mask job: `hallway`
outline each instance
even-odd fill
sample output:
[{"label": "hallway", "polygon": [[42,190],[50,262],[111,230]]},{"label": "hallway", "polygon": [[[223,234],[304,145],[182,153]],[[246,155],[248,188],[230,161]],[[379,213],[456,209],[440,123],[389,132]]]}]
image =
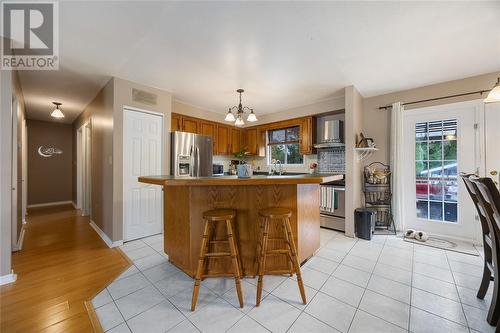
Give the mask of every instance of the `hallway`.
[{"label": "hallway", "polygon": [[118,249],[110,249],[90,226],[88,217],[80,217],[70,204],[53,207],[33,209],[29,211],[28,222],[22,251],[13,253],[13,268],[18,277],[15,283],[0,287],[1,308],[0,325],[0,332],[92,332],[92,325],[84,302],[92,299],[99,291],[128,267],[131,261]]}]

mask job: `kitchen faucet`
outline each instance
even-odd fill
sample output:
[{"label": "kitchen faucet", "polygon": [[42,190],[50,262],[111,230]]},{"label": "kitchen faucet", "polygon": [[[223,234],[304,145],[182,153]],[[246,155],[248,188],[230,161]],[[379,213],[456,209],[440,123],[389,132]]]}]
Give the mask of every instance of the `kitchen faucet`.
[{"label": "kitchen faucet", "polygon": [[[282,164],[280,160],[274,159],[270,162],[274,165],[273,166],[270,171],[270,174],[273,175],[277,174],[282,175],[283,171]],[[277,166],[279,163],[279,167]]]}]

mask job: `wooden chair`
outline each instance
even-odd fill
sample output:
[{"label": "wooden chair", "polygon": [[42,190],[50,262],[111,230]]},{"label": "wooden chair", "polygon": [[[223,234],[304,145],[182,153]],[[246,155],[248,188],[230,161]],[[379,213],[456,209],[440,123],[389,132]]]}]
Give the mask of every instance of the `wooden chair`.
[{"label": "wooden chair", "polygon": [[[471,176],[467,179],[473,184],[474,192],[478,201],[479,206],[478,211],[479,215],[485,217],[489,231],[489,236],[485,242],[485,266],[483,274],[483,278],[477,296],[483,298],[489,286],[490,280],[494,280],[492,298],[487,318],[488,323],[492,325],[496,325],[500,316],[500,306],[497,304],[499,300],[499,272],[498,265],[500,264],[498,254],[500,253],[499,249],[500,221],[500,194],[491,178],[479,178],[475,176]],[[486,246],[491,247],[491,255],[487,253]],[[487,255],[490,256],[487,260]]]},{"label": "wooden chair", "polygon": [[[261,218],[260,230],[261,230],[258,241],[257,251],[258,265],[258,278],[256,302],[256,306],[259,306],[261,301],[263,284],[263,274],[284,274],[286,273],[291,275],[296,274],[299,289],[303,304],[306,304],[306,297],[299,265],[297,252],[289,220],[292,214],[290,209],[278,207],[261,209],[258,214]],[[269,226],[272,220],[280,221],[283,232],[283,240],[288,248],[284,249],[278,249],[268,250],[268,243],[271,239],[269,237]],[[288,270],[282,271],[272,271],[266,272],[265,267],[266,257],[270,255],[286,255],[288,262]]]},{"label": "wooden chair", "polygon": [[485,296],[491,280],[494,278],[493,263],[493,248],[497,248],[498,245],[493,233],[494,228],[490,224],[482,207],[479,201],[478,194],[477,195],[478,189],[469,178],[475,176],[472,174],[461,174],[461,177],[472,200],[479,216],[482,230],[484,254],[484,265],[482,281],[479,289],[477,295],[478,298],[483,299]]},{"label": "wooden chair", "polygon": [[[218,259],[227,257],[231,258],[233,274],[229,275],[234,277],[240,307],[243,308],[243,295],[240,281],[241,273],[241,262],[237,245],[234,236],[232,223],[236,214],[234,210],[226,209],[215,209],[203,213],[203,217],[205,221],[204,230],[196,274],[192,297],[191,311],[195,311],[201,280],[208,277],[213,277],[228,276],[227,274],[221,275],[222,274],[211,275],[206,273],[208,262],[208,258]],[[212,240],[215,235],[215,224],[218,222],[224,222],[227,233],[227,240]],[[215,243],[220,244],[227,244],[230,252],[209,252],[210,245]]]}]

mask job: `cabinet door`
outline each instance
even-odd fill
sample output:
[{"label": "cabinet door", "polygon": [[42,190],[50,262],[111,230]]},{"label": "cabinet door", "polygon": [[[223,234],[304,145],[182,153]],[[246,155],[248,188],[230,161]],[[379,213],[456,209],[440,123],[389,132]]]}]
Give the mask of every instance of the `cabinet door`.
[{"label": "cabinet door", "polygon": [[242,148],[241,139],[241,130],[237,128],[232,128],[230,129],[231,133],[231,140],[230,145],[231,149],[231,153],[236,153],[240,152]]},{"label": "cabinet door", "polygon": [[217,128],[217,124],[211,122],[201,121],[200,126],[200,134],[204,135],[209,136],[212,138],[213,146],[213,154],[216,155],[217,153],[217,139],[216,141],[217,134],[216,136]]},{"label": "cabinet door", "polygon": [[182,131],[182,119],[180,115],[176,114],[172,114],[171,123],[171,131]]},{"label": "cabinet door", "polygon": [[313,132],[312,117],[306,117],[301,120],[300,127],[300,153],[305,155],[309,155],[313,153]]},{"label": "cabinet door", "polygon": [[230,136],[230,128],[227,126],[221,125],[217,125],[217,139],[216,137],[217,145],[217,154],[220,155],[228,155],[230,152],[229,146]]},{"label": "cabinet door", "polygon": [[256,127],[251,129],[246,129],[245,132],[245,141],[244,139],[245,144],[245,148],[251,156],[252,155],[256,155],[258,154],[257,143],[257,131]]},{"label": "cabinet door", "polygon": [[200,122],[198,119],[194,118],[182,117],[182,129],[184,132],[188,132],[192,133],[199,134],[200,130]]}]

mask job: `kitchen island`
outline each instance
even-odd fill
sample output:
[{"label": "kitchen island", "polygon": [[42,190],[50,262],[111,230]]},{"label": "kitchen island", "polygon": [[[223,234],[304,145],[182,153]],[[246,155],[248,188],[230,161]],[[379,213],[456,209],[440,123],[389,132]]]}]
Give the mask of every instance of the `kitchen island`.
[{"label": "kitchen island", "polygon": [[[202,216],[204,211],[217,208],[230,208],[236,210],[235,232],[241,256],[243,276],[255,276],[257,269],[255,257],[259,227],[258,211],[263,208],[280,206],[288,208],[293,212],[290,221],[293,235],[295,239],[300,263],[311,257],[320,245],[319,184],[342,179],[341,175],[270,175],[246,178],[239,178],[235,176],[203,177],[147,176],[139,177],[139,182],[163,186],[164,196],[164,250],[168,255],[171,262],[190,276],[194,276],[199,255],[204,224]],[[208,272],[215,274],[231,273],[232,269],[229,257],[221,259],[209,259]],[[281,255],[266,258],[266,270],[287,270],[287,260]],[[281,228],[272,222],[270,230],[270,237],[282,238]],[[284,247],[283,240],[275,239],[269,243],[270,249]],[[227,244],[214,242],[212,251],[226,251]],[[225,230],[221,224],[217,232],[223,239]]]}]

